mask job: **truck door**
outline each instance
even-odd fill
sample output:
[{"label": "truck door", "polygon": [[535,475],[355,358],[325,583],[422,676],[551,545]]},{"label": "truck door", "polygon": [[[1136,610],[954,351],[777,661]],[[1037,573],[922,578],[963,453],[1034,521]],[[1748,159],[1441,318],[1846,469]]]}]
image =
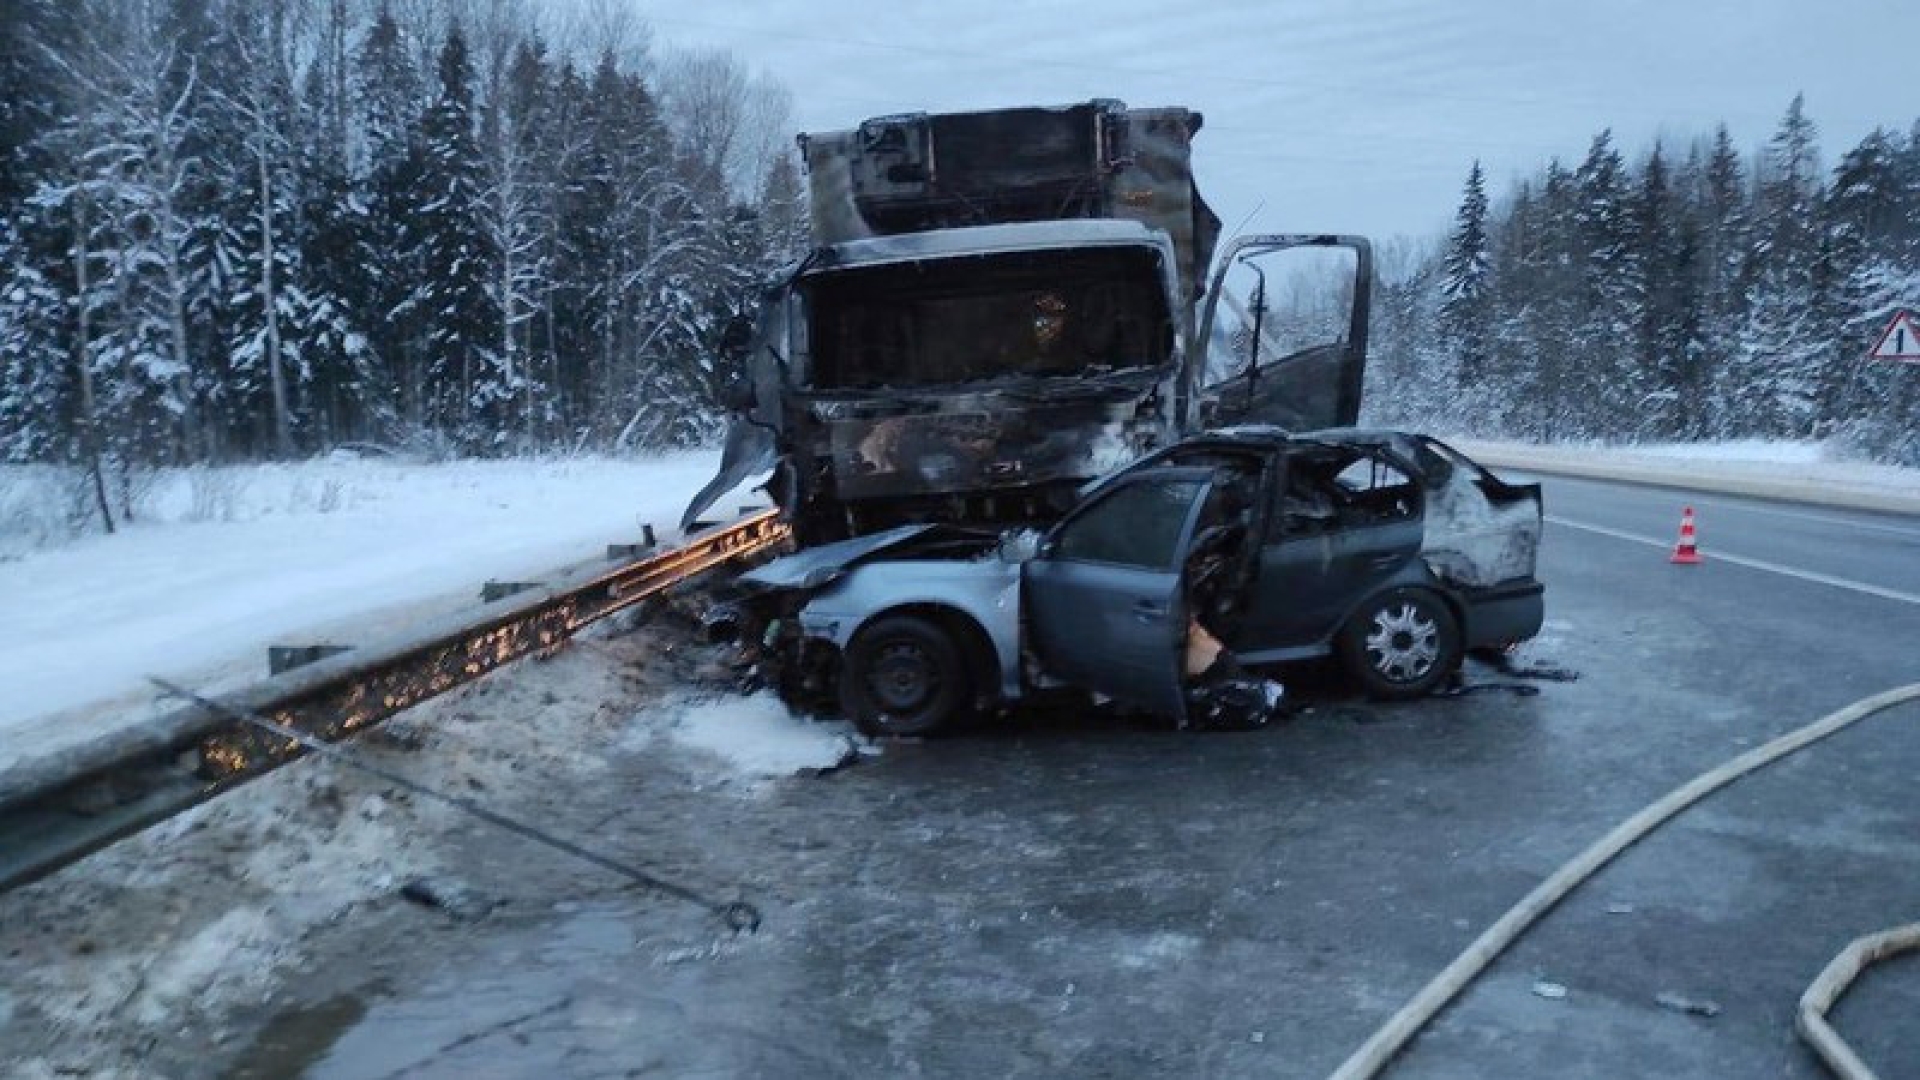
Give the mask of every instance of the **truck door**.
[{"label": "truck door", "polygon": [[1211,471],[1203,468],[1159,468],[1127,476],[1080,507],[1049,534],[1039,556],[1025,565],[1023,582],[1032,647],[1044,670],[1060,679],[1149,711],[1184,720],[1183,659],[1188,617],[1184,598],[1183,564],[1211,488]]},{"label": "truck door", "polygon": [[732,412],[718,474],[696,494],[682,515],[681,530],[693,531],[702,515],[720,498],[750,478],[775,468],[779,452],[775,437],[780,415],[780,396],[785,384],[783,368],[789,340],[791,289],[783,284],[762,291],[757,322],[736,348],[723,348],[722,364],[735,396],[726,406]]},{"label": "truck door", "polygon": [[[1192,353],[1197,360],[1189,385],[1199,388],[1193,403],[1201,427],[1267,423],[1294,432],[1350,426],[1358,421],[1365,366],[1373,268],[1370,242],[1359,236],[1270,234],[1237,237],[1221,252],[1203,302]],[[1340,248],[1353,252],[1350,272],[1332,258],[1278,260],[1278,254],[1326,251],[1329,255]],[[1244,267],[1237,279],[1251,278],[1251,295],[1244,299],[1230,287],[1229,272]],[[1289,261],[1312,269],[1303,289],[1297,271],[1285,278],[1268,270],[1284,271]],[[1224,304],[1245,333],[1227,334],[1225,320],[1215,325]]]}]

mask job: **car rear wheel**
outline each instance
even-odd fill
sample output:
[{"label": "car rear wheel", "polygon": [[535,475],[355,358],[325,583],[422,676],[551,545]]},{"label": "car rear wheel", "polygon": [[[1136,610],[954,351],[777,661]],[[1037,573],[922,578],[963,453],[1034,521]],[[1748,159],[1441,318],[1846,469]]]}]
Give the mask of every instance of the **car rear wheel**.
[{"label": "car rear wheel", "polygon": [[880,618],[856,636],[847,649],[841,679],[842,706],[848,718],[869,735],[924,736],[954,725],[967,711],[971,690],[963,652],[951,635],[938,624],[918,616],[896,615]]},{"label": "car rear wheel", "polygon": [[1418,589],[1396,589],[1378,595],[1365,603],[1342,631],[1340,653],[1348,672],[1369,696],[1386,700],[1404,700],[1428,695],[1458,668],[1463,652],[1460,625],[1444,602],[1437,595]]}]

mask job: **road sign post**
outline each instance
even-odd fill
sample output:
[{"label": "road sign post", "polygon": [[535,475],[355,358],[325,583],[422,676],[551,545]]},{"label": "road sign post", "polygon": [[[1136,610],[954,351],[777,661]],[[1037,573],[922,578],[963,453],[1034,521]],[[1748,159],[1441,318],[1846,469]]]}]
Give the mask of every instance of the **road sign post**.
[{"label": "road sign post", "polygon": [[1920,318],[1913,310],[1900,310],[1879,337],[1868,355],[1868,359],[1920,364]]}]

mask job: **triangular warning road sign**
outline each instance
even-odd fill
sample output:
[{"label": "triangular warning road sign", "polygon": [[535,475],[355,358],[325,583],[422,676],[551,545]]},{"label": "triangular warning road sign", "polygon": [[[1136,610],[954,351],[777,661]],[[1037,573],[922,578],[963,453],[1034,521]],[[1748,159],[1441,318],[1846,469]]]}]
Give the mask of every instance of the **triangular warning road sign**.
[{"label": "triangular warning road sign", "polygon": [[1920,319],[1911,311],[1900,311],[1894,318],[1880,337],[1868,356],[1872,359],[1920,363]]}]

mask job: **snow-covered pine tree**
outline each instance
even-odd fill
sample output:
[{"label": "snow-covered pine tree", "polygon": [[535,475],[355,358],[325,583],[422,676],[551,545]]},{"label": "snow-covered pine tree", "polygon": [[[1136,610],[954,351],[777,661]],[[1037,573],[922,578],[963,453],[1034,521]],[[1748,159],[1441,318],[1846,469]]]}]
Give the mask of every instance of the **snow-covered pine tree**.
[{"label": "snow-covered pine tree", "polygon": [[621,71],[611,51],[603,55],[592,79],[574,210],[585,215],[571,231],[591,334],[589,363],[592,409],[584,419],[589,430],[610,441],[632,426],[632,417],[648,406],[646,367],[660,358],[663,338],[688,324],[674,321],[672,312],[688,307],[674,291],[699,240],[701,208],[690,196],[652,94],[638,76]]},{"label": "snow-covered pine tree", "polygon": [[1920,164],[1920,145],[1907,147],[1892,133],[1878,128],[1842,157],[1834,171],[1824,208],[1826,251],[1837,274],[1834,282],[1831,373],[1828,388],[1830,429],[1865,450],[1892,460],[1920,464],[1920,433],[1913,421],[1920,412],[1920,370],[1901,364],[1872,363],[1862,357],[1897,311],[1920,300],[1920,265],[1910,256],[1915,216],[1920,213],[1920,187],[1913,186],[1907,170]]},{"label": "snow-covered pine tree", "polygon": [[1708,147],[1693,200],[1698,209],[1702,235],[1701,280],[1702,363],[1708,382],[1708,396],[1699,434],[1706,437],[1722,437],[1739,427],[1740,391],[1733,372],[1740,341],[1744,338],[1749,301],[1748,293],[1753,223],[1751,185],[1747,170],[1725,124],[1718,125]]},{"label": "snow-covered pine tree", "polygon": [[359,135],[353,142],[360,228],[356,237],[356,264],[360,273],[356,321],[368,336],[383,402],[374,412],[392,414],[392,433],[404,439],[424,431],[427,395],[422,370],[421,318],[413,301],[424,272],[418,258],[418,159],[411,144],[421,105],[421,80],[412,58],[414,54],[388,4],[383,0],[358,50],[355,68],[353,113]]},{"label": "snow-covered pine tree", "polygon": [[1580,351],[1578,339],[1580,324],[1584,316],[1582,290],[1585,273],[1584,251],[1579,234],[1580,192],[1575,176],[1555,160],[1549,162],[1542,181],[1530,279],[1521,332],[1532,348],[1531,385],[1522,400],[1528,403],[1528,421],[1518,434],[1550,441],[1586,433],[1585,404],[1578,393],[1587,359]]},{"label": "snow-covered pine tree", "polygon": [[[355,189],[346,131],[351,102],[344,95],[345,72],[333,72],[331,59],[310,65],[293,130],[294,175],[300,180],[296,227],[304,297],[302,355],[306,361],[308,395],[302,412],[312,442],[323,447],[345,440],[371,438],[392,427],[391,397],[362,322],[368,299],[365,273],[357,263],[366,225],[365,204]],[[345,32],[329,21],[325,39],[328,49],[344,49]],[[341,0],[330,0],[330,11],[340,15]]]},{"label": "snow-covered pine tree", "polygon": [[1456,221],[1445,252],[1441,290],[1444,299],[1441,308],[1441,324],[1448,346],[1456,354],[1457,374],[1463,388],[1479,386],[1487,370],[1491,348],[1492,270],[1488,231],[1488,202],[1481,163],[1475,159],[1466,180]]},{"label": "snow-covered pine tree", "polygon": [[13,218],[0,216],[0,462],[56,461],[69,458],[76,447],[66,408],[73,391],[67,329],[68,305],[57,283],[41,270]]},{"label": "snow-covered pine tree", "polygon": [[1754,241],[1749,260],[1750,308],[1739,348],[1728,371],[1736,410],[1749,434],[1771,437],[1791,437],[1812,435],[1818,416],[1818,395],[1827,358],[1817,316],[1823,302],[1816,279],[1821,244],[1817,219],[1822,194],[1814,124],[1805,114],[1803,97],[1796,94],[1761,159]]},{"label": "snow-covered pine tree", "polygon": [[[61,139],[76,168],[67,213],[85,215],[88,282],[75,296],[88,310],[87,377],[103,451],[120,464],[177,460],[199,454],[205,446],[187,321],[193,283],[190,252],[201,212],[193,200],[194,177],[201,167],[198,69],[151,10],[103,8],[62,63],[76,114]],[[124,470],[119,483],[123,513],[131,509]]]},{"label": "snow-covered pine tree", "polygon": [[1638,328],[1639,370],[1648,387],[1647,416],[1643,418],[1642,434],[1659,437],[1685,436],[1697,432],[1706,389],[1699,348],[1699,257],[1697,230],[1674,189],[1662,146],[1657,141],[1641,170],[1636,210],[1637,259],[1645,289]]},{"label": "snow-covered pine tree", "polygon": [[1644,416],[1648,386],[1631,343],[1642,320],[1645,291],[1638,258],[1631,182],[1621,155],[1613,144],[1610,130],[1603,130],[1594,140],[1574,179],[1579,193],[1575,221],[1582,273],[1580,296],[1583,312],[1571,344],[1576,357],[1573,384],[1575,389],[1574,412],[1587,435],[1619,437],[1641,435],[1640,422]]},{"label": "snow-covered pine tree", "polygon": [[544,44],[536,37],[522,40],[515,49],[498,97],[486,107],[481,131],[485,163],[484,221],[496,260],[490,289],[499,320],[495,345],[504,382],[511,395],[511,423],[494,435],[503,444],[513,437],[524,447],[532,446],[536,382],[531,373],[533,351],[528,336],[547,288],[550,224],[544,219],[553,202],[547,191],[554,177],[542,163],[539,125],[547,110]]},{"label": "snow-covered pine tree", "polygon": [[223,164],[225,188],[232,196],[227,218],[231,266],[227,356],[232,371],[248,383],[265,388],[264,406],[248,409],[250,416],[264,415],[272,454],[288,458],[295,450],[295,401],[311,375],[305,352],[311,314],[298,233],[301,184],[295,139],[289,134],[297,117],[292,67],[283,12],[272,6],[243,14],[228,26],[236,60],[220,96],[239,134]]},{"label": "snow-covered pine tree", "polygon": [[82,14],[79,5],[58,3],[54,0],[11,0],[8,17],[0,20],[0,214],[11,213],[32,190],[33,182],[49,164],[36,148],[41,136],[59,123],[62,105],[55,92],[60,77],[58,57],[70,49],[77,35],[72,21]]},{"label": "snow-covered pine tree", "polygon": [[539,391],[530,395],[526,423],[535,441],[550,441],[578,428],[584,382],[582,357],[588,352],[583,327],[582,261],[573,245],[581,234],[579,179],[588,130],[584,121],[586,90],[571,60],[563,56],[551,67],[536,101],[529,128],[535,140],[543,202],[537,212],[539,246],[534,255],[542,271],[534,302],[535,317],[528,327],[528,379]]},{"label": "snow-covered pine tree", "polygon": [[775,266],[802,257],[811,246],[807,198],[796,156],[788,151],[774,156],[768,167],[759,195],[759,216],[763,248],[770,263]]},{"label": "snow-covered pine tree", "polygon": [[1399,241],[1384,245],[1376,252],[1377,284],[1370,325],[1370,356],[1363,395],[1364,420],[1368,423],[1415,426],[1424,430],[1454,430],[1475,419],[1456,407],[1462,398],[1456,387],[1454,354],[1440,342],[1433,330],[1439,318],[1441,262],[1428,251]]},{"label": "snow-covered pine tree", "polygon": [[515,392],[495,348],[500,322],[488,285],[497,257],[484,226],[483,163],[476,138],[472,91],[472,70],[462,29],[457,22],[449,30],[438,60],[438,93],[420,120],[415,148],[418,163],[417,258],[423,274],[412,301],[423,326],[430,423],[468,449],[489,446]]}]

